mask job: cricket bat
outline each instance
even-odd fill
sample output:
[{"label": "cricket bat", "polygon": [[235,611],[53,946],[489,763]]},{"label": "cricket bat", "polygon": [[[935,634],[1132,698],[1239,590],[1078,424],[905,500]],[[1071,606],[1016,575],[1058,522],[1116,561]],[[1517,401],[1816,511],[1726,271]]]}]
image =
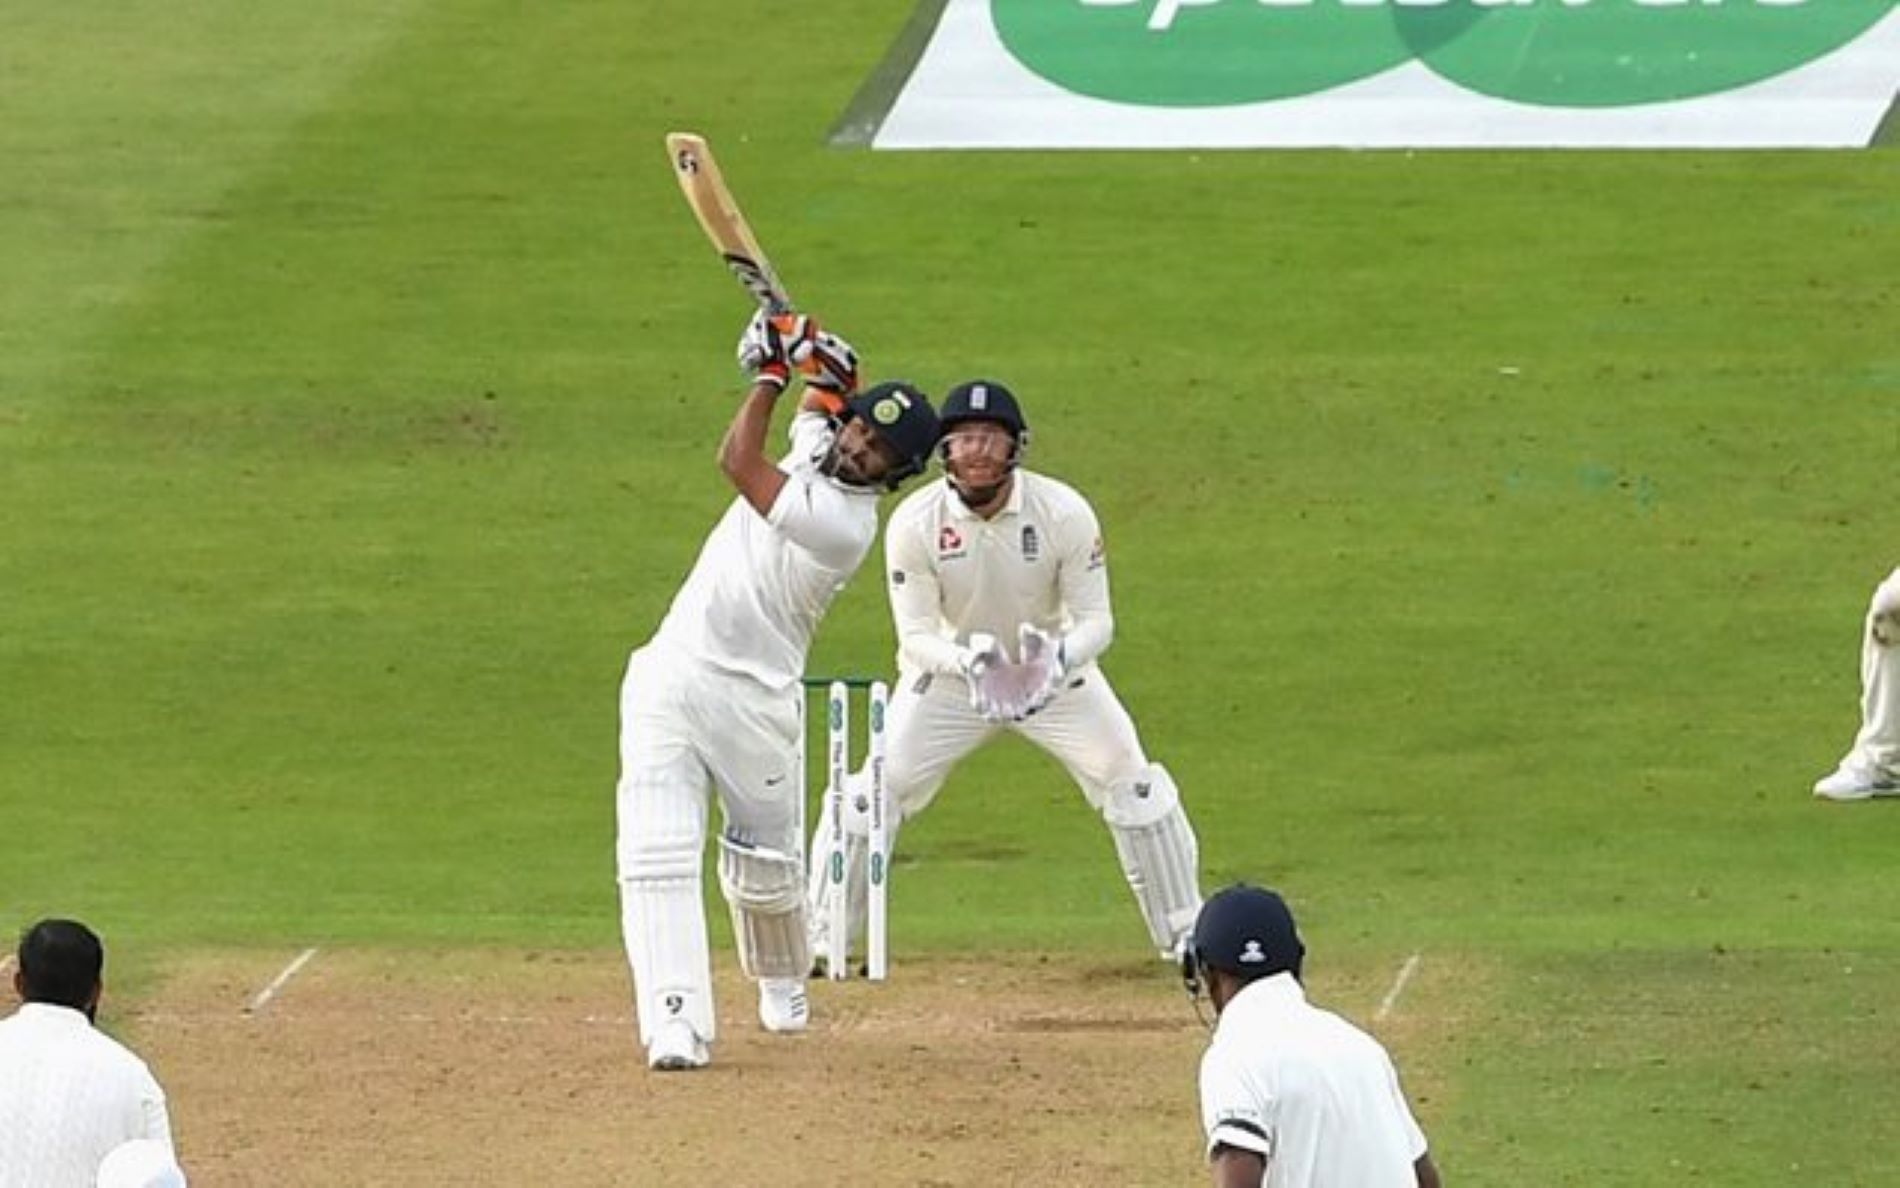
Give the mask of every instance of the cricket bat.
[{"label": "cricket bat", "polygon": [[727,186],[706,140],[695,133],[669,133],[665,142],[678,183],[704,231],[733,274],[768,314],[788,313],[792,308],[791,298],[777,276]]}]

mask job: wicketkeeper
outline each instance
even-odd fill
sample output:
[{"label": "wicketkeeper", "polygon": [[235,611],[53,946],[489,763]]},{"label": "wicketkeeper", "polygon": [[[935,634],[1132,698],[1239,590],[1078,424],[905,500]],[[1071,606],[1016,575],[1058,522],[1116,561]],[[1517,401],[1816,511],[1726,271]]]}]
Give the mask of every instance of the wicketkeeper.
[{"label": "wicketkeeper", "polygon": [[[955,387],[942,403],[940,451],[947,477],[908,496],[891,515],[885,539],[888,592],[898,639],[899,682],[888,712],[885,771],[892,832],[928,807],[956,762],[1003,730],[1020,733],[1062,763],[1106,825],[1154,947],[1165,957],[1175,957],[1200,908],[1197,841],[1171,774],[1144,752],[1134,724],[1097,663],[1114,636],[1104,544],[1096,516],[1088,501],[1069,485],[1020,467],[1031,436],[1018,401],[1003,384],[979,379]],[[863,854],[868,847],[868,772],[852,778],[845,823],[850,927],[855,939],[866,915]],[[814,948],[824,954],[830,898],[837,893],[819,863],[813,863]],[[826,817],[814,836],[822,842],[832,829]]]},{"label": "wicketkeeper", "polygon": [[[701,880],[711,786],[723,812],[717,867],[745,974],[760,982],[760,1021],[769,1031],[802,1031],[809,1017],[804,982],[811,966],[798,827],[799,704],[808,645],[829,603],[863,561],[876,537],[878,496],[926,468],[939,426],[924,394],[904,383],[882,383],[856,395],[856,358],[847,344],[802,317],[755,318],[741,339],[738,357],[754,382],[719,445],[719,466],[738,494],[713,530],[654,637],[631,655],[621,691],[616,853],[623,937],[632,970],[639,1026],[650,1067],[669,1071],[706,1065],[716,1028]],[[763,449],[777,399],[800,376],[806,395],[790,426],[791,451],[775,464]]]}]

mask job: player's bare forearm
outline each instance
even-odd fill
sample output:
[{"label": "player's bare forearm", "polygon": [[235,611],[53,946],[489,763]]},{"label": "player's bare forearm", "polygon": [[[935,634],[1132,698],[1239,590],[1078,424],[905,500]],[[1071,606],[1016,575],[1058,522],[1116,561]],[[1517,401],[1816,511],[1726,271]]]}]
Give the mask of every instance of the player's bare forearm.
[{"label": "player's bare forearm", "polygon": [[1420,1156],[1414,1165],[1415,1175],[1419,1188],[1441,1188],[1442,1182],[1430,1155],[1427,1153]]},{"label": "player's bare forearm", "polygon": [[776,401],[782,390],[776,383],[760,382],[754,384],[727,428],[718,450],[718,465],[739,494],[762,516],[768,515],[787,479],[786,474],[765,454],[765,445]]},{"label": "player's bare forearm", "polygon": [[1210,1167],[1214,1188],[1257,1188],[1262,1183],[1266,1168],[1265,1160],[1258,1153],[1223,1145],[1216,1148]]}]

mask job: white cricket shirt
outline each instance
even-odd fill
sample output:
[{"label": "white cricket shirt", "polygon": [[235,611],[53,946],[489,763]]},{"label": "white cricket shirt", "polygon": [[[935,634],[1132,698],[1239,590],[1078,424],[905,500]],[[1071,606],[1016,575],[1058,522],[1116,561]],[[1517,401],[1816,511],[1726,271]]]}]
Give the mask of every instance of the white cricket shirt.
[{"label": "white cricket shirt", "polygon": [[865,558],[877,534],[877,491],[846,489],[817,471],[832,432],[825,416],[800,412],[790,425],[791,451],[778,465],[789,477],[767,516],[762,517],[741,497],[735,498],[706,540],[691,571],[655,635],[655,641],[720,669],[745,674],[776,690],[800,681],[811,640],[828,606]]},{"label": "white cricket shirt", "polygon": [[1056,479],[1019,469],[1006,504],[987,520],[970,511],[946,479],[932,483],[901,501],[886,527],[886,580],[899,643],[899,667],[905,674],[957,673],[960,648],[974,632],[994,635],[1014,656],[1020,623],[1064,636],[1065,661],[1072,671],[1092,662],[1112,642],[1113,626],[1105,551],[1096,514],[1082,494]]},{"label": "white cricket shirt", "polygon": [[1284,972],[1250,983],[1226,1003],[1200,1068],[1200,1093],[1209,1156],[1221,1144],[1259,1153],[1267,1160],[1266,1188],[1416,1188],[1414,1164],[1426,1151],[1427,1143],[1406,1102],[1392,1061],[1377,1041],[1341,1017],[1310,1005],[1298,981]]},{"label": "white cricket shirt", "polygon": [[0,1184],[8,1188],[91,1188],[102,1160],[118,1145],[137,1138],[173,1145],[164,1094],[144,1062],[126,1048],[94,1028],[82,1012],[46,1003],[27,1003],[0,1024]]}]

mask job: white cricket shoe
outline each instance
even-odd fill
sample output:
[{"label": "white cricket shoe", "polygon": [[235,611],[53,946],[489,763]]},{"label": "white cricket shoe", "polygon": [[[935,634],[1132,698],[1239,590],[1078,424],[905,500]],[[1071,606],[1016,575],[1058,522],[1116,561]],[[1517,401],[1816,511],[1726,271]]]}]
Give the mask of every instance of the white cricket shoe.
[{"label": "white cricket shoe", "polygon": [[789,978],[767,978],[760,980],[759,1015],[761,1023],[766,1030],[775,1033],[793,1033],[805,1031],[811,1014],[805,980]]},{"label": "white cricket shoe", "polygon": [[1881,796],[1900,796],[1900,776],[1871,766],[1850,761],[1843,762],[1837,770],[1818,781],[1813,790],[1816,797],[1838,801],[1859,801]]},{"label": "white cricket shoe", "polygon": [[708,1045],[697,1035],[690,1023],[683,1019],[675,1018],[661,1023],[654,1032],[647,1049],[649,1068],[656,1071],[681,1071],[706,1067],[710,1058]]}]

